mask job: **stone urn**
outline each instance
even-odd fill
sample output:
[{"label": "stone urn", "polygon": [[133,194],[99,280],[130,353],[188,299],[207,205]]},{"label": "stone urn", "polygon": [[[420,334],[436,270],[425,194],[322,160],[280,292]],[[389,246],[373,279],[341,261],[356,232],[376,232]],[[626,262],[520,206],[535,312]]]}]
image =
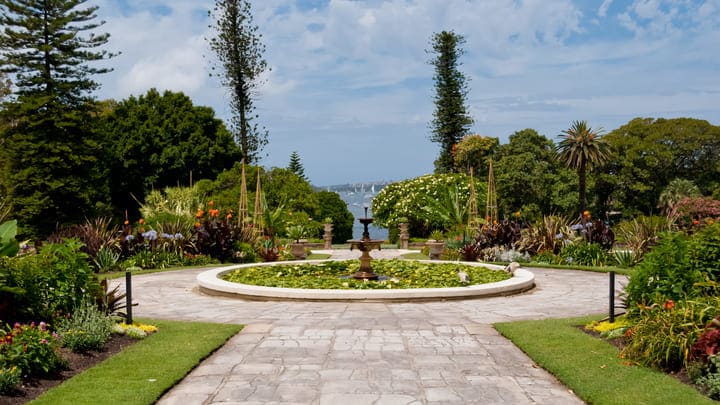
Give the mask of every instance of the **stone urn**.
[{"label": "stone urn", "polygon": [[445,241],[439,240],[441,241],[435,240],[428,240],[425,245],[429,247],[429,258],[432,260],[440,260],[441,256],[444,251],[445,247]]},{"label": "stone urn", "polygon": [[299,260],[303,260],[307,257],[305,248],[305,244],[306,243],[297,241],[294,243],[290,243],[289,245],[291,253],[294,257],[295,259]]}]

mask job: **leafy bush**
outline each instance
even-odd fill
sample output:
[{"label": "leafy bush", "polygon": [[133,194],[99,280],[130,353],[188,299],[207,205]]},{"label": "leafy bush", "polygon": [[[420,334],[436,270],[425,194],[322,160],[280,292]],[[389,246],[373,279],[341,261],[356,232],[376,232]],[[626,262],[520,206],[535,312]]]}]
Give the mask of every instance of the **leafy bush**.
[{"label": "leafy bush", "polygon": [[625,290],[627,298],[627,308],[629,312],[636,311],[639,305],[649,306],[659,301],[670,299],[677,301],[693,295],[695,283],[704,281],[699,269],[691,267],[687,253],[689,240],[687,236],[679,233],[667,233],[662,236],[658,244],[653,249],[635,269]]},{"label": "leafy bush", "polygon": [[720,355],[712,355],[709,359],[707,364],[702,367],[702,371],[693,379],[693,381],[702,393],[715,400],[720,400]]},{"label": "leafy bush", "polygon": [[692,240],[688,247],[689,264],[692,268],[700,271],[712,281],[720,281],[720,222],[703,228],[692,236]]},{"label": "leafy bush", "polygon": [[55,337],[48,329],[46,323],[40,322],[37,326],[34,322],[28,325],[16,323],[12,328],[8,326],[4,329],[0,329],[0,368],[6,369],[15,366],[21,370],[21,375],[34,377],[48,375],[65,368],[67,364],[58,352],[59,344]]},{"label": "leafy bush", "polygon": [[62,345],[69,348],[74,352],[85,352],[91,350],[100,350],[110,337],[113,331],[113,321],[105,313],[100,311],[96,306],[87,300],[77,307],[69,318],[61,320],[57,329],[57,332],[61,339]]},{"label": "leafy bush", "polygon": [[567,244],[561,249],[559,256],[563,263],[587,266],[602,266],[611,261],[611,259],[606,249],[596,243],[588,243],[581,241],[582,242]]},{"label": "leafy bush", "polygon": [[703,363],[707,363],[710,356],[711,357],[720,354],[720,318],[715,318],[707,325],[700,335],[697,341],[692,347],[692,358],[699,360]]},{"label": "leafy bush", "polygon": [[15,256],[19,250],[19,242],[15,239],[17,232],[17,220],[12,220],[0,224],[0,257],[6,257]]},{"label": "leafy bush", "polygon": [[37,254],[25,255],[4,260],[4,266],[7,270],[6,282],[8,286],[23,290],[12,297],[12,306],[17,309],[16,320],[26,320],[37,319],[51,321],[58,315],[70,313],[75,306],[87,298],[93,298],[101,295],[101,287],[88,262],[86,254],[79,251],[82,245],[77,239],[68,239],[64,243],[43,245]]},{"label": "leafy bush", "polygon": [[12,391],[14,388],[20,381],[21,374],[21,370],[16,366],[0,366],[0,395],[3,395]]},{"label": "leafy bush", "polygon": [[692,348],[707,323],[719,314],[720,306],[720,297],[714,297],[695,301],[681,301],[677,302],[670,300],[647,307],[643,307],[634,316],[635,325],[629,331],[630,338],[628,343],[622,351],[621,356],[647,366],[665,370],[674,371],[687,366],[691,359]]},{"label": "leafy bush", "polygon": [[318,218],[330,218],[333,225],[332,243],[343,243],[352,238],[352,234],[354,218],[351,212],[348,210],[347,205],[340,197],[338,193],[327,191],[319,191],[317,195],[319,203]]},{"label": "leafy bush", "polygon": [[619,249],[612,251],[611,255],[615,262],[618,267],[625,268],[630,268],[636,265],[638,261],[636,253],[634,251],[628,250]]},{"label": "leafy bush", "polygon": [[115,251],[111,247],[103,246],[97,253],[93,261],[97,271],[100,273],[116,271],[118,270],[118,264],[120,257],[120,253]]}]

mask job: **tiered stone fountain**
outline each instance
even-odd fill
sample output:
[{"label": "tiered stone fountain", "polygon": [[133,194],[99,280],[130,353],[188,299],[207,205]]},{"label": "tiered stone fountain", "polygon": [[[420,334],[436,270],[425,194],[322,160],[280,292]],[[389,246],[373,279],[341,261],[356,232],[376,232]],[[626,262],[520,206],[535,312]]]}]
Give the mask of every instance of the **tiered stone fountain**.
[{"label": "tiered stone fountain", "polygon": [[371,263],[372,259],[369,252],[375,249],[380,250],[383,240],[371,239],[368,228],[369,224],[373,223],[373,218],[367,217],[367,207],[365,207],[365,218],[359,218],[359,222],[364,225],[364,231],[361,239],[356,239],[348,240],[351,250],[356,249],[360,250],[362,253],[359,259],[360,261],[360,268],[353,276],[353,278],[358,279],[376,280],[380,277],[372,271]]}]

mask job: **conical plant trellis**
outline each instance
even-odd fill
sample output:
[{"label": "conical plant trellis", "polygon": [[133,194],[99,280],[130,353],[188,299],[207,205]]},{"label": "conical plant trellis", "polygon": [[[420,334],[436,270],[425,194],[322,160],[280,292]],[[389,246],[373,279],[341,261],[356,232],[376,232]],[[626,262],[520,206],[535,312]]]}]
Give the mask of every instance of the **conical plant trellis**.
[{"label": "conical plant trellis", "polygon": [[478,214],[477,197],[474,182],[473,169],[471,166],[470,171],[470,185],[469,183],[470,193],[468,203],[468,228],[471,230],[476,230],[480,228],[480,223],[478,218]]},{"label": "conical plant trellis", "polygon": [[248,210],[249,210],[248,200],[246,179],[245,164],[243,159],[242,163],[241,178],[241,184],[239,205],[238,214],[238,225],[240,226],[244,225],[247,221],[249,214]]},{"label": "conical plant trellis", "polygon": [[256,191],[255,195],[254,212],[253,223],[256,234],[262,235],[264,232],[264,227],[262,199],[261,183],[260,179],[261,169],[258,167],[257,176]]},{"label": "conical plant trellis", "polygon": [[497,195],[493,170],[493,164],[492,160],[489,160],[488,186],[487,189],[486,216],[487,224],[491,224],[498,219]]}]

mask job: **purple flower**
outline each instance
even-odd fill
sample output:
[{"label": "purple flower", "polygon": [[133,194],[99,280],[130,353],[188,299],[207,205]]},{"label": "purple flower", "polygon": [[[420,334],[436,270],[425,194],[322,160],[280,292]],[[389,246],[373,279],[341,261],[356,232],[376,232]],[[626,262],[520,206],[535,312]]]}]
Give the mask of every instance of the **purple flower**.
[{"label": "purple flower", "polygon": [[157,239],[158,236],[157,231],[153,230],[152,230],[142,233],[143,238],[147,240],[153,241]]},{"label": "purple flower", "polygon": [[125,239],[126,241],[130,241],[134,240],[134,236],[132,235],[127,235]]}]

